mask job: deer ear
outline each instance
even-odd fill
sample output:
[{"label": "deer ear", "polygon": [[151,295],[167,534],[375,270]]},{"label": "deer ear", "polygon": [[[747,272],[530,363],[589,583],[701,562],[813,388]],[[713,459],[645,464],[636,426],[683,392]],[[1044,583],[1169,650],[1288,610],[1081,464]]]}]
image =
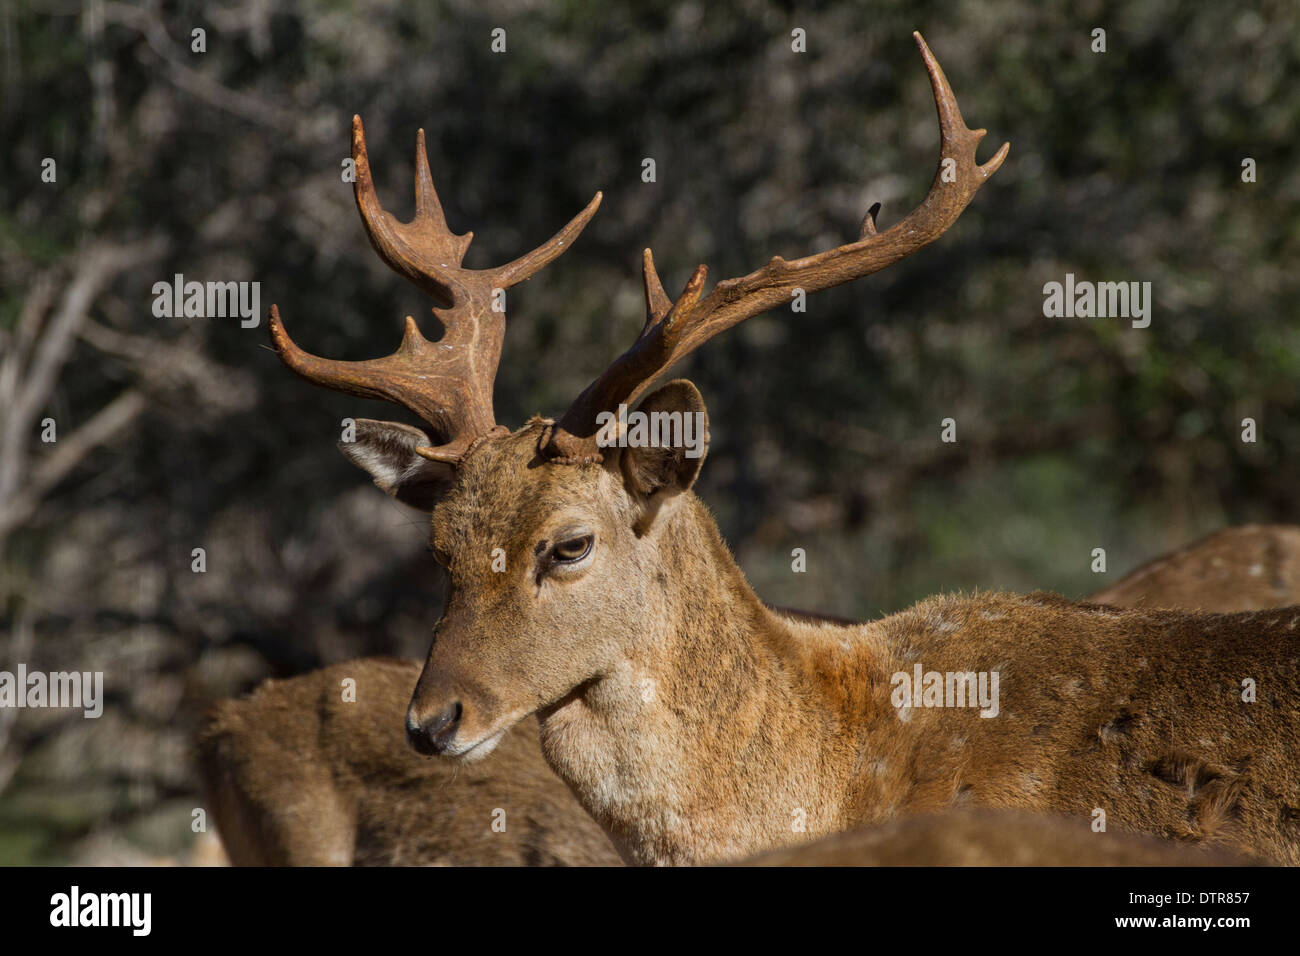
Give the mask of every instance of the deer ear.
[{"label": "deer ear", "polygon": [[418,455],[414,449],[432,444],[423,431],[400,423],[365,419],[355,419],[355,440],[338,442],[338,447],[351,462],[369,473],[378,487],[400,501],[428,513],[450,487],[454,474],[453,465],[428,460]]},{"label": "deer ear", "polygon": [[[709,438],[707,412],[700,391],[689,380],[679,379],[665,385],[647,397],[629,419],[629,427],[626,434],[627,446],[619,453],[619,463],[626,486],[633,493],[646,499],[652,506],[646,515],[650,519],[664,501],[691,488],[697,478],[707,452]],[[641,433],[632,417],[641,413],[646,416]],[[659,442],[647,445],[646,439]]]}]

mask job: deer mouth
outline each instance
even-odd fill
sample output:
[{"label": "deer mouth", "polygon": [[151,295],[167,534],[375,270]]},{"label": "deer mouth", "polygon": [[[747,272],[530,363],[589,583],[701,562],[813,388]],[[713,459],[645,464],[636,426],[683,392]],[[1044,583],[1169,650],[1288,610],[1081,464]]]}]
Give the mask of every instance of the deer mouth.
[{"label": "deer mouth", "polygon": [[497,746],[508,731],[511,725],[505,727],[474,742],[454,742],[447,750],[444,755],[466,763],[472,763],[486,758]]}]

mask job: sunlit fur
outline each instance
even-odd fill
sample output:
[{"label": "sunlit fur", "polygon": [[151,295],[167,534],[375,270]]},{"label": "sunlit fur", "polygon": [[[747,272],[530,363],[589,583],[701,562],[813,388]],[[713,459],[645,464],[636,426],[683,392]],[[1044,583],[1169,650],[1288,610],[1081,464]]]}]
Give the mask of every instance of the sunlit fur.
[{"label": "sunlit fur", "polygon": [[[1115,609],[1066,601],[1053,595],[974,594],[935,597],[887,618],[854,626],[796,621],[769,611],[749,587],[705,507],[689,490],[665,498],[647,528],[647,502],[627,491],[617,466],[548,464],[536,453],[542,423],[535,422],[509,436],[485,442],[462,466],[432,516],[432,544],[449,561],[448,603],[410,709],[417,722],[460,700],[464,712],[457,740],[472,744],[536,712],[545,756],[630,862],[685,863],[736,857],[908,812],[967,805],[1055,811],[1084,818],[1104,809],[1110,828],[1225,846],[1300,864],[1300,609],[1225,615]],[[889,676],[919,662],[928,670],[1000,672],[1001,714],[986,720],[974,709],[894,709]],[[579,526],[596,535],[596,547],[585,572],[538,573],[538,547]],[[1257,681],[1258,703],[1241,701],[1241,681]],[[507,552],[506,572],[492,571],[494,548]]]}]

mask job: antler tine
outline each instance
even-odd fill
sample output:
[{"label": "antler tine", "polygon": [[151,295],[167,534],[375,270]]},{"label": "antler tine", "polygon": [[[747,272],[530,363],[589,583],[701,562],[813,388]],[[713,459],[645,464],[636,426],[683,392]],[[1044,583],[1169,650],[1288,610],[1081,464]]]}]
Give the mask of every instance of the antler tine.
[{"label": "antler tine", "polygon": [[909,215],[881,234],[876,231],[877,203],[864,218],[858,241],[790,262],[778,256],[750,275],[720,281],[707,297],[701,298],[706,269],[700,265],[677,300],[669,306],[648,249],[642,257],[648,318],[636,342],[581,394],[552,430],[542,453],[557,461],[588,461],[596,457],[596,420],[601,411],[614,411],[620,403],[632,404],[654,380],[709,339],[744,320],[790,301],[792,291],[814,292],[880,271],[937,239],[956,221],[984,182],[1000,167],[1010,148],[1006,142],[985,165],[976,163],[976,147],[987,131],[967,129],[946,77],[919,32],[913,34],[927,69],[937,109],[941,137],[939,166],[926,198]]},{"label": "antler tine", "polygon": [[494,423],[492,391],[504,337],[505,315],[493,294],[525,280],[566,251],[594,214],[603,196],[598,192],[585,208],[547,242],[504,266],[481,271],[460,267],[474,233],[454,234],[448,227],[428,165],[423,129],[418,132],[415,156],[415,216],[403,224],[382,208],[375,190],[361,118],[354,115],[352,141],[356,203],[371,244],[385,262],[436,300],[435,312],[446,331],[435,343],[424,339],[412,317],[407,316],[401,347],[388,357],[356,362],[327,360],[302,351],[289,336],[274,304],[268,322],[273,346],[287,367],[310,382],[354,395],[386,400],[408,408],[436,430],[438,446],[416,450],[429,459],[456,462],[477,438],[502,429]]},{"label": "antler tine", "polygon": [[492,289],[505,289],[526,280],[561,254],[583,230],[598,208],[604,195],[598,191],[588,205],[546,243],[503,266],[482,270],[461,269],[461,263],[473,237],[473,231],[458,236],[449,230],[428,166],[424,129],[417,131],[416,160],[416,214],[410,223],[401,223],[381,207],[373,185],[361,119],[355,115],[353,123],[353,156],[356,169],[355,198],[373,247],[388,264],[435,298],[444,309],[490,295]]},{"label": "antler tine", "polygon": [[459,455],[477,435],[493,430],[491,378],[487,378],[485,390],[481,379],[471,375],[470,349],[458,350],[461,354],[439,355],[441,343],[431,343],[421,335],[413,317],[406,316],[402,342],[395,353],[381,358],[359,361],[327,360],[300,349],[286,331],[276,305],[271,306],[268,323],[273,346],[285,366],[308,382],[360,397],[389,401],[410,410],[435,429],[436,439],[445,454]]},{"label": "antler tine", "polygon": [[651,249],[647,248],[643,251],[643,280],[647,313],[646,329],[658,323],[665,317],[672,307],[673,302],[667,295],[657,273],[654,263]]},{"label": "antler tine", "polygon": [[597,191],[584,209],[550,239],[539,247],[505,265],[489,271],[494,288],[508,288],[527,280],[567,250],[597,211],[603,198],[603,192]]},{"label": "antler tine", "polygon": [[449,230],[429,169],[423,128],[417,131],[415,170],[416,211],[411,223],[401,223],[383,208],[378,199],[370,166],[362,121],[359,115],[353,115],[352,153],[355,169],[354,197],[372,246],[386,263],[431,296],[444,308],[451,308],[468,295],[454,277],[473,238],[472,231],[459,236]]}]

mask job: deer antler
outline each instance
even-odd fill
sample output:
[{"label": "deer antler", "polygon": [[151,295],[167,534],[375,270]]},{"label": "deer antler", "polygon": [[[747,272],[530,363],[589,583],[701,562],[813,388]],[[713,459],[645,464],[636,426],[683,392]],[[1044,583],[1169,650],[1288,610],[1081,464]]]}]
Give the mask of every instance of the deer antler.
[{"label": "deer antler", "polygon": [[551,460],[570,463],[598,460],[597,416],[622,404],[632,404],[658,376],[708,340],[740,322],[789,301],[795,288],[811,292],[842,284],[882,270],[939,238],[957,219],[983,183],[1002,165],[1010,146],[1006,142],[984,166],[975,162],[976,147],[987,131],[967,129],[945,75],[919,33],[913,34],[928,71],[938,113],[941,136],[940,167],[924,201],[900,222],[879,235],[874,227],[878,204],[866,215],[858,241],[790,262],[778,256],[751,274],[719,282],[707,297],[701,298],[707,269],[700,264],[675,303],[665,294],[648,248],[643,253],[643,273],[647,311],[647,322],[635,343],[581,393],[561,419],[542,435],[542,453]]},{"label": "deer antler", "polygon": [[269,325],[273,346],[286,366],[310,382],[354,395],[391,401],[412,411],[436,430],[438,447],[418,449],[425,458],[455,463],[475,439],[495,430],[492,391],[504,337],[505,313],[493,300],[496,293],[526,280],[564,252],[593,216],[603,196],[599,191],[587,206],[549,241],[506,265],[484,271],[460,267],[474,233],[456,235],[449,230],[429,171],[423,130],[418,131],[415,161],[416,213],[411,223],[401,223],[383,209],[375,193],[360,116],[354,116],[352,146],[355,173],[354,196],[371,244],[387,264],[437,300],[433,312],[445,327],[444,335],[433,343],[423,337],[413,317],[406,317],[403,339],[396,352],[386,357],[357,362],[326,360],[301,350],[286,333],[275,304],[270,309]]}]

